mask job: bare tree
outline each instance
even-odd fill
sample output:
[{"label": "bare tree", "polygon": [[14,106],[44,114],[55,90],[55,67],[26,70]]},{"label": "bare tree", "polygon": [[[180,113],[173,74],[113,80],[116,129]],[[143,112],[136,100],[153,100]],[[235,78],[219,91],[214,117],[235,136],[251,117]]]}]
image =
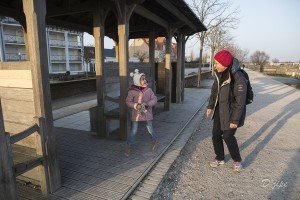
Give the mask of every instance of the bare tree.
[{"label": "bare tree", "polygon": [[271,62],[275,63],[279,63],[279,59],[275,58],[271,60],[273,61]]},{"label": "bare tree", "polygon": [[195,59],[193,50],[191,50],[190,55],[190,62],[193,62],[194,60]]},{"label": "bare tree", "polygon": [[[234,43],[234,38],[230,33],[229,31],[226,31],[219,27],[216,27],[211,29],[209,34],[207,36],[208,45],[210,48],[211,59],[210,62],[213,66],[214,60],[213,55],[218,51],[223,50],[221,49],[226,49],[231,52],[234,57],[238,59],[241,63],[245,62],[250,51],[246,49],[244,50]],[[213,75],[213,70],[212,73]]]},{"label": "bare tree", "polygon": [[88,64],[91,62],[94,57],[94,51],[89,49],[87,50],[85,50],[84,53],[84,61]]},{"label": "bare tree", "polygon": [[165,62],[166,51],[165,50],[161,50],[159,53],[158,58],[158,62],[162,61]]},{"label": "bare tree", "polygon": [[227,49],[231,52],[234,57],[238,59],[240,63],[245,63],[243,62],[247,61],[248,53],[249,55],[249,50],[247,49],[242,49],[238,46],[234,44],[235,45],[233,45],[229,47],[225,49]]},{"label": "bare tree", "polygon": [[136,56],[139,60],[140,62],[144,62],[145,59],[149,58],[149,53],[145,51],[141,51],[137,50],[134,54],[134,56]]},{"label": "bare tree", "polygon": [[264,65],[267,64],[269,59],[269,55],[267,54],[263,51],[255,51],[251,56],[251,58],[250,56],[251,62],[252,62],[259,66],[260,68],[260,72],[264,71],[263,70]]},{"label": "bare tree", "polygon": [[223,49],[226,49],[230,51],[234,49],[236,45],[235,45],[234,41],[234,37],[231,35],[229,31],[226,31],[221,29],[221,30],[218,31],[218,35],[217,39],[218,42],[215,50],[217,50],[214,53],[217,51],[219,51]]},{"label": "bare tree", "polygon": [[[217,47],[220,42],[221,38],[220,33],[221,35],[221,29],[220,31],[218,27],[217,27],[210,29],[210,34],[208,34],[208,38],[210,50],[210,54],[211,56],[210,61],[212,67],[213,65],[213,56],[215,52],[218,47]],[[213,69],[212,72],[213,74]]]},{"label": "bare tree", "polygon": [[237,24],[239,21],[236,15],[239,13],[238,8],[234,9],[231,11],[228,10],[233,6],[230,0],[223,1],[219,0],[191,0],[191,7],[198,16],[203,24],[207,27],[207,32],[200,32],[196,34],[197,39],[198,38],[200,45],[199,59],[198,80],[197,86],[200,86],[200,80],[202,61],[202,56],[204,44],[208,34],[212,33],[211,29],[218,27],[222,27],[224,29],[229,29],[236,28]]},{"label": "bare tree", "polygon": [[213,66],[214,61],[213,56],[216,52],[222,49],[230,49],[227,47],[232,46],[232,43],[233,37],[230,36],[228,31],[226,31],[219,27],[215,27],[210,30],[210,32],[207,36],[208,40],[208,45],[210,48],[210,55],[212,55],[211,58],[210,62]]},{"label": "bare tree", "polygon": [[202,58],[203,58],[202,62],[205,63],[207,63],[208,62],[210,58],[208,54],[206,53],[204,53]]},{"label": "bare tree", "polygon": [[88,71],[89,63],[91,63],[92,59],[96,58],[95,57],[95,53],[93,49],[89,48],[88,48],[84,50],[83,54],[83,58],[86,64],[86,70],[85,74],[86,72],[86,77],[88,77]]}]

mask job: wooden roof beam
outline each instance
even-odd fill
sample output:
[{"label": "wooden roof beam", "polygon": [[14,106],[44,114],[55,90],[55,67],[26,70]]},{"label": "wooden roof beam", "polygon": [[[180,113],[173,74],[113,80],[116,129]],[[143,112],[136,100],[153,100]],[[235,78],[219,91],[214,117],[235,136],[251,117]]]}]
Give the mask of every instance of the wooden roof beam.
[{"label": "wooden roof beam", "polygon": [[151,24],[147,24],[149,25],[142,25],[134,26],[130,26],[130,32],[146,31],[151,31],[153,29],[162,29],[161,27],[156,25],[155,23],[155,25]]},{"label": "wooden roof beam", "polygon": [[126,0],[126,4],[128,5],[139,4],[143,3],[145,0]]},{"label": "wooden roof beam", "polygon": [[79,13],[88,12],[92,12],[94,10],[95,6],[95,5],[89,2],[87,3],[81,4],[74,6],[76,7],[71,7],[67,9],[65,8],[60,8],[62,7],[55,9],[50,9],[47,13],[47,17],[55,17],[60,16],[71,15]]},{"label": "wooden roof beam", "polygon": [[13,9],[1,6],[0,7],[0,12],[2,16],[7,16],[15,18],[17,20],[25,19],[25,15],[24,15],[23,11],[20,11]]},{"label": "wooden roof beam", "polygon": [[49,14],[47,14],[47,17],[55,17],[69,15],[73,15],[78,13],[91,12],[92,12],[92,7],[89,9],[77,9],[79,10],[74,9],[66,11],[67,10],[57,10],[54,12],[49,12]]},{"label": "wooden roof beam", "polygon": [[58,20],[50,18],[46,18],[47,25],[52,25],[56,26],[61,27],[72,29],[85,32],[92,33],[92,28],[88,26],[84,26],[79,24],[67,22],[66,21]]},{"label": "wooden roof beam", "polygon": [[171,27],[180,28],[186,25],[183,21],[181,21],[171,24]]},{"label": "wooden roof beam", "polygon": [[167,10],[174,15],[180,20],[186,23],[189,27],[195,31],[197,31],[197,27],[184,15],[182,14],[180,10],[173,5],[173,4],[168,1],[164,0],[156,0],[157,2]]},{"label": "wooden roof beam", "polygon": [[148,10],[143,7],[139,5],[136,5],[135,10],[134,8],[134,12],[156,23],[157,24],[158,24],[163,27],[168,27],[169,25],[169,23],[157,15]]}]

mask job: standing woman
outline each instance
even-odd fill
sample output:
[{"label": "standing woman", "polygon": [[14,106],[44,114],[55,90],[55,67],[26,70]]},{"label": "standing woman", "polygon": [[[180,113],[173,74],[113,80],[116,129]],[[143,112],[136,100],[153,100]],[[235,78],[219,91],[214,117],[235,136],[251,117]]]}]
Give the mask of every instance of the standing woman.
[{"label": "standing woman", "polygon": [[214,149],[216,156],[214,160],[209,163],[212,168],[224,164],[224,151],[223,140],[225,141],[233,161],[233,171],[240,172],[242,167],[241,162],[242,161],[237,141],[235,135],[237,128],[243,126],[245,118],[246,112],[247,79],[246,79],[240,70],[240,66],[238,60],[232,56],[230,52],[226,50],[222,50],[214,56],[215,64],[214,63],[215,71],[215,79],[212,88],[209,102],[206,113],[207,117],[211,116],[214,121],[213,125],[212,138]]}]

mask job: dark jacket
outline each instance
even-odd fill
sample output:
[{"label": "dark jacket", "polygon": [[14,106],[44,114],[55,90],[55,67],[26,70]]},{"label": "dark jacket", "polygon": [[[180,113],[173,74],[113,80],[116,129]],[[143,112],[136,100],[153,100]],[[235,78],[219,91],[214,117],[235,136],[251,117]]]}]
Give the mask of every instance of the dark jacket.
[{"label": "dark jacket", "polygon": [[213,110],[212,118],[214,118],[214,113],[216,106],[219,106],[220,119],[221,125],[221,130],[230,130],[229,124],[231,123],[238,124],[238,128],[244,125],[244,123],[246,112],[246,105],[247,85],[247,81],[241,71],[239,71],[240,67],[239,62],[236,58],[233,58],[233,62],[231,66],[225,71],[221,73],[215,72],[215,80],[211,90],[211,94],[207,108]]}]

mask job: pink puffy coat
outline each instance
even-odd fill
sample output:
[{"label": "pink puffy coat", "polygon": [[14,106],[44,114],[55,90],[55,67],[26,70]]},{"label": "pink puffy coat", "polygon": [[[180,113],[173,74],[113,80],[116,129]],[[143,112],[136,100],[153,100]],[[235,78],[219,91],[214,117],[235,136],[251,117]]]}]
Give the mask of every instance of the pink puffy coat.
[{"label": "pink puffy coat", "polygon": [[[134,87],[131,87],[129,91],[126,99],[126,103],[129,108],[132,108],[132,121],[146,121],[153,120],[153,117],[152,108],[157,102],[157,98],[151,88],[146,88],[142,90],[140,90]],[[147,112],[145,113],[139,114],[137,109],[137,105],[142,103],[146,103],[148,105]]]}]

